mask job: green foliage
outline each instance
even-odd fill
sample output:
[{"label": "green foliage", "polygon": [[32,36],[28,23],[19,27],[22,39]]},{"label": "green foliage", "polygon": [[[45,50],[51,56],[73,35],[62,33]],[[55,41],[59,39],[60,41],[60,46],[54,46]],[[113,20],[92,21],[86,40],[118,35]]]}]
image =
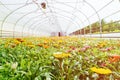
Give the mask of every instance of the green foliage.
[{"label": "green foliage", "polygon": [[[109,59],[110,55],[116,54],[114,55],[120,55],[119,51],[120,49],[120,41],[118,40],[91,39],[87,39],[81,38],[83,39],[73,38],[68,37],[70,38],[64,37],[66,38],[57,38],[53,39],[52,37],[51,39],[45,38],[47,39],[42,38],[38,39],[34,38],[29,40],[29,39],[24,43],[25,42],[15,45],[17,46],[11,47],[12,43],[13,45],[14,43],[12,38],[9,42],[8,40],[9,39],[0,39],[0,80],[100,80],[101,76],[102,78],[102,80],[119,80],[120,78],[120,62],[119,60],[115,62],[110,62]],[[99,74],[94,72],[89,69],[93,67],[107,68],[110,69],[112,72],[112,74],[104,75]],[[59,59],[54,57],[53,54],[53,53],[57,52],[61,52],[61,51],[65,53],[70,53],[71,55],[70,57]],[[38,42],[39,43],[43,45],[49,45],[48,49],[41,46],[37,46]],[[31,44],[36,46],[34,47],[28,47],[28,44],[26,46],[25,43],[29,43],[31,42],[33,42]],[[109,48],[110,48],[110,50],[106,50]],[[55,46],[53,45],[58,44]]]}]

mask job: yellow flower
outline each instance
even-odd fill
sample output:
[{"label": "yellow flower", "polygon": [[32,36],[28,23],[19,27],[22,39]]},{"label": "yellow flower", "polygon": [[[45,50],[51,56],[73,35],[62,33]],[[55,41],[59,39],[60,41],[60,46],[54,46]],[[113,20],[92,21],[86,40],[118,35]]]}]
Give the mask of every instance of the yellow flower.
[{"label": "yellow flower", "polygon": [[33,48],[36,46],[34,45],[27,45],[28,47]]},{"label": "yellow flower", "polygon": [[22,42],[20,42],[16,40],[13,42],[17,45],[21,43]]},{"label": "yellow flower", "polygon": [[6,43],[4,46],[6,49],[9,45],[9,43]]},{"label": "yellow flower", "polygon": [[100,74],[108,74],[112,73],[112,71],[108,69],[99,68],[93,67],[91,69],[92,71],[97,73]]},{"label": "yellow flower", "polygon": [[63,41],[62,40],[58,40],[58,43],[62,43]]},{"label": "yellow flower", "polygon": [[57,48],[60,46],[57,44],[53,44],[54,47]]},{"label": "yellow flower", "polygon": [[69,57],[72,55],[68,53],[58,52],[56,53],[55,53],[52,55],[56,58],[60,59],[64,58]]}]

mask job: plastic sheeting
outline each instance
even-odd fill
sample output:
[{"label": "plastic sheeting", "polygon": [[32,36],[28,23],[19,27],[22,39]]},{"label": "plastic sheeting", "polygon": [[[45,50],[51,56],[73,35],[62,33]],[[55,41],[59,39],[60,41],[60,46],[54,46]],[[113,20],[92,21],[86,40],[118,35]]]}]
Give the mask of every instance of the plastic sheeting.
[{"label": "plastic sheeting", "polygon": [[34,36],[32,35],[41,36],[48,36],[52,34],[50,33],[63,32],[67,34],[68,34],[76,30],[81,29],[86,26],[91,24],[97,21],[99,21],[100,24],[102,19],[103,19],[108,22],[112,20],[115,21],[120,20],[120,1],[118,0],[0,0],[0,30],[1,36],[5,36],[6,34],[10,34],[7,36],[15,36],[13,35],[20,36],[29,36],[27,35]]}]

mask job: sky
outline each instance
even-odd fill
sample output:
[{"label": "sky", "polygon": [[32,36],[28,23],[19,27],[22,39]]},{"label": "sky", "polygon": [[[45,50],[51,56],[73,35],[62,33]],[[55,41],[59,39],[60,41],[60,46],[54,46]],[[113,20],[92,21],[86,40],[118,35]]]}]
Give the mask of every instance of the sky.
[{"label": "sky", "polygon": [[[58,32],[60,31],[70,33],[79,29],[81,29],[84,27],[102,19],[103,19],[108,22],[112,20],[115,21],[120,20],[120,1],[118,0],[0,0],[0,26],[3,30],[20,32],[24,31],[22,32],[29,33],[39,35],[50,35],[51,32]],[[44,9],[41,7],[41,3],[44,3],[42,2],[46,3],[46,9]]]}]

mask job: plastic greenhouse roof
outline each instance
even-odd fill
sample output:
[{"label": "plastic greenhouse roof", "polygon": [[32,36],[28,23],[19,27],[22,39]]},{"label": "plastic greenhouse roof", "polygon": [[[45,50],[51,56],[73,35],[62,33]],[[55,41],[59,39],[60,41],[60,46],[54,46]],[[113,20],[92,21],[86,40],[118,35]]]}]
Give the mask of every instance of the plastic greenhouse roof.
[{"label": "plastic greenhouse roof", "polygon": [[[120,0],[0,0],[0,29],[2,34],[4,30],[7,31],[17,32],[21,32],[38,35],[49,35],[53,32],[65,32],[68,34],[76,30],[81,29],[86,26],[91,24],[97,21],[101,22],[102,18],[103,19],[106,21],[111,21],[111,20],[115,21],[120,20]],[[42,7],[42,3],[46,4],[45,5],[45,7]]]}]

